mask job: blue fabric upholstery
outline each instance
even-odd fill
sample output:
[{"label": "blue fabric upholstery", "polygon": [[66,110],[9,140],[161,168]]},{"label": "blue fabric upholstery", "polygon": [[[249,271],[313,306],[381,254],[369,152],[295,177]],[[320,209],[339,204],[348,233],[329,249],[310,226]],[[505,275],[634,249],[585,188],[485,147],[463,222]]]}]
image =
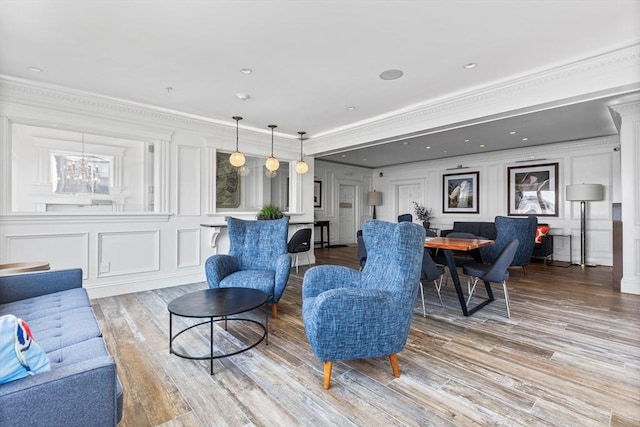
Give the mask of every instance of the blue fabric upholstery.
[{"label": "blue fabric upholstery", "polygon": [[533,216],[529,216],[525,218],[516,218],[495,216],[495,225],[497,233],[494,245],[484,247],[480,249],[483,263],[493,264],[502,250],[511,240],[515,239],[519,241],[519,245],[510,266],[527,266],[530,262],[535,242],[535,237],[537,222],[537,217]]},{"label": "blue fabric upholstery", "polygon": [[302,313],[305,330],[312,348],[319,360],[323,362],[394,355],[404,347],[408,335],[421,272],[425,232],[422,226],[408,222],[394,224],[377,220],[369,220],[363,225],[363,236],[368,252],[367,261],[362,271],[340,266],[325,265],[313,267],[306,272],[303,282],[303,300]]},{"label": "blue fabric upholstery", "polygon": [[214,255],[208,258],[205,264],[206,277],[210,288],[228,287],[242,287],[258,289],[266,293],[270,302],[277,303],[282,296],[289,277],[291,265],[291,258],[287,251],[288,217],[276,220],[247,221],[229,217],[227,221],[230,244],[230,250],[228,255]]},{"label": "blue fabric upholstery", "polygon": [[11,424],[13,420],[22,425],[99,426],[115,426],[122,419],[123,399],[123,388],[117,376],[115,361],[108,353],[86,291],[82,286],[82,269],[73,269],[30,273],[0,277],[0,312],[7,314],[12,313],[27,321],[36,341],[50,359],[51,371],[0,385],[0,425]]},{"label": "blue fabric upholstery", "polygon": [[412,222],[413,220],[412,214],[408,213],[406,214],[402,214],[398,216],[398,222]]}]

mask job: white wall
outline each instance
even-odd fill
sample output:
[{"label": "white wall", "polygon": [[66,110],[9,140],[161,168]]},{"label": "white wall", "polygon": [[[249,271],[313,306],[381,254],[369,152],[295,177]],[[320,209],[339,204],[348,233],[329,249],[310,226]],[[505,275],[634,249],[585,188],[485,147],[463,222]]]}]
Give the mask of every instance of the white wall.
[{"label": "white wall", "polygon": [[[414,184],[422,188],[421,197],[425,206],[432,209],[435,218],[431,220],[431,228],[450,229],[455,221],[493,221],[495,216],[507,214],[507,167],[552,163],[559,163],[558,190],[558,217],[539,216],[539,222],[550,224],[554,234],[571,234],[573,242],[573,253],[571,258],[575,264],[580,258],[580,214],[579,203],[565,201],[564,190],[566,185],[576,183],[598,183],[604,185],[605,196],[603,201],[587,203],[587,262],[602,265],[612,266],[612,219],[611,215],[612,189],[620,174],[618,157],[620,153],[613,150],[620,143],[619,136],[608,137],[546,145],[533,148],[509,150],[484,154],[400,165],[371,170],[372,188],[383,193],[383,205],[377,208],[377,218],[395,223],[399,214],[406,213],[404,208],[397,207],[398,186]],[[479,172],[479,214],[443,214],[443,174],[466,173],[474,171]],[[328,162],[316,161],[316,175],[320,170],[326,177],[334,177],[343,173],[343,167]],[[554,259],[569,261],[569,239],[556,238],[554,248]],[[366,181],[366,169],[360,171],[362,181]],[[449,170],[463,164],[465,169]],[[328,187],[328,194],[336,190]],[[360,199],[366,196],[366,188]],[[518,161],[534,159],[524,163]]]},{"label": "white wall", "polygon": [[[48,261],[53,269],[82,267],[84,271],[85,285],[92,298],[205,280],[204,262],[211,254],[228,252],[226,228],[205,227],[200,224],[224,224],[224,218],[229,212],[215,213],[215,150],[231,151],[235,148],[236,126],[222,125],[205,119],[161,112],[138,105],[70,90],[63,90],[29,82],[0,79],[0,263],[39,261]],[[153,142],[159,159],[156,166],[161,172],[155,183],[155,201],[160,208],[157,212],[73,213],[16,212],[12,210],[11,189],[12,176],[20,180],[19,174],[12,174],[12,126],[19,123]],[[291,222],[313,222],[313,159],[307,159],[311,170],[300,179],[291,177],[294,188],[291,210]],[[266,157],[270,152],[270,132],[261,133],[240,128],[240,148],[245,154]],[[294,161],[299,157],[299,145],[296,140],[276,136],[274,151],[279,158]],[[256,211],[233,213],[238,218],[255,219]],[[302,225],[290,227],[291,234]]]}]

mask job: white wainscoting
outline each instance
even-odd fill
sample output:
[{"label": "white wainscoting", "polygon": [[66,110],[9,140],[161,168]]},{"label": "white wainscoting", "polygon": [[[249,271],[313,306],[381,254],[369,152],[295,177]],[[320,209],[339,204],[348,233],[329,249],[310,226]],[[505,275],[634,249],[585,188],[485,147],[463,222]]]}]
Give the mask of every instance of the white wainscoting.
[{"label": "white wainscoting", "polygon": [[99,267],[97,277],[104,277],[156,271],[160,269],[160,230],[151,230],[147,231],[98,232],[98,263]]},{"label": "white wainscoting", "polygon": [[200,169],[201,149],[198,147],[179,145],[177,151],[177,189],[177,215],[182,216],[191,215],[195,216],[200,215],[200,190],[201,176]]},{"label": "white wainscoting", "polygon": [[194,267],[200,265],[200,228],[190,229],[178,229],[176,237],[176,268]]}]

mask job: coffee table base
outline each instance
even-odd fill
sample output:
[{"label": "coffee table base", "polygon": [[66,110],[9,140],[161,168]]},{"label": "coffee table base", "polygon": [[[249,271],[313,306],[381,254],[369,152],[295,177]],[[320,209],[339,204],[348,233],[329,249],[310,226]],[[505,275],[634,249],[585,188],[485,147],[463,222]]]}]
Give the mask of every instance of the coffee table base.
[{"label": "coffee table base", "polygon": [[[213,317],[206,321],[195,324],[184,329],[173,335],[172,334],[173,313],[170,313],[170,329],[169,333],[170,339],[170,353],[183,358],[193,360],[210,360],[210,374],[213,375],[213,360],[216,359],[232,356],[252,349],[266,339],[265,345],[268,345],[268,314],[266,317],[266,325],[252,319],[242,318],[226,318],[228,317],[216,318]],[[213,323],[225,321],[225,330],[227,330],[227,322],[235,321],[248,322],[258,325],[262,328],[263,332],[262,336],[254,343],[246,347],[231,353],[221,354],[213,356]],[[210,351],[209,355],[197,356],[193,356],[173,350],[173,341],[182,334],[194,328],[206,324],[210,324]]]}]

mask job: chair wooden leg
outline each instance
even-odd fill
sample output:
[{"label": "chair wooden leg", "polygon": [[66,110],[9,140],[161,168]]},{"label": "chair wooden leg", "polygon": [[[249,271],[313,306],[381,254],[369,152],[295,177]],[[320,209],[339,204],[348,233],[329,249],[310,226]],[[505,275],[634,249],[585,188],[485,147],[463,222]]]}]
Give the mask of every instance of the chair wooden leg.
[{"label": "chair wooden leg", "polygon": [[527,270],[526,266],[522,266],[523,271],[523,275],[526,276],[527,272]]},{"label": "chair wooden leg", "polygon": [[272,303],[272,314],[274,319],[276,319],[278,318],[278,314],[277,303]]},{"label": "chair wooden leg", "polygon": [[391,354],[393,355],[389,355],[389,358],[391,365],[394,377],[398,378],[399,376],[400,378],[400,372],[397,358],[397,354]]},{"label": "chair wooden leg", "polygon": [[323,385],[324,389],[329,389],[330,385],[330,381],[332,368],[332,363],[331,361],[327,361],[325,362],[324,363],[324,374]]}]

